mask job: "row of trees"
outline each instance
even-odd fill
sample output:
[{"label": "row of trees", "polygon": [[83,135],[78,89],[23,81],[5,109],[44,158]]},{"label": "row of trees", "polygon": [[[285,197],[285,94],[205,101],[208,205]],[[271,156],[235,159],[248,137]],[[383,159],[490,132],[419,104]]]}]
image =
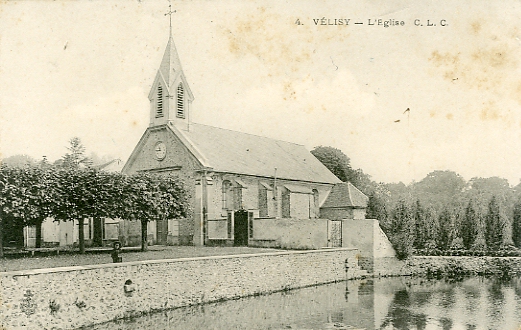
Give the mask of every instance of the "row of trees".
[{"label": "row of trees", "polygon": [[[0,167],[0,229],[17,228],[28,226],[36,226],[36,246],[41,247],[41,225],[45,219],[52,218],[56,221],[78,221],[79,244],[80,254],[85,252],[84,229],[84,219],[117,218],[140,221],[142,230],[142,251],[147,248],[147,223],[152,220],[168,219],[186,217],[189,211],[188,195],[181,180],[173,176],[155,176],[142,173],[130,176],[102,171],[91,166],[88,158],[84,157],[84,148],[77,137],[70,140],[69,152],[61,160],[51,164],[44,159],[40,162],[20,167],[8,166],[4,164]],[[0,255],[3,255],[3,234],[0,234]]]},{"label": "row of trees", "polygon": [[[118,173],[109,173],[90,168],[61,168],[51,167],[43,168],[39,166],[16,168],[1,166],[0,171],[0,228],[36,226],[36,247],[41,246],[41,226],[44,220],[50,217],[57,221],[70,221],[77,220],[79,225],[79,242],[80,254],[85,252],[84,231],[84,220],[88,218],[98,219],[105,218],[117,218],[141,221],[142,231],[142,251],[147,247],[147,223],[152,220],[179,218],[188,215],[188,198],[182,182],[177,177],[167,176],[152,176],[144,173],[128,176]],[[2,244],[0,234],[0,252]]]},{"label": "row of trees", "polygon": [[494,196],[490,199],[486,212],[482,213],[475,207],[475,203],[471,200],[466,206],[460,209],[454,209],[448,206],[438,213],[433,207],[425,208],[419,200],[411,205],[404,200],[399,201],[391,212],[386,216],[385,204],[376,198],[371,197],[367,217],[380,219],[381,226],[395,248],[400,258],[404,258],[414,253],[431,253],[435,250],[443,251],[452,250],[461,250],[487,252],[502,250],[510,250],[521,247],[521,202],[517,203],[512,220],[508,217],[500,201]]},{"label": "row of trees", "polygon": [[350,181],[370,198],[366,217],[378,219],[382,227],[401,255],[407,255],[415,251],[462,249],[478,251],[492,251],[512,247],[521,247],[521,184],[512,187],[507,180],[499,177],[481,178],[473,178],[468,181],[453,171],[433,171],[420,181],[408,184],[398,183],[377,183],[360,169],[353,169],[350,164],[350,159],[341,151],[335,148],[321,146],[316,148],[311,152],[342,181]]}]

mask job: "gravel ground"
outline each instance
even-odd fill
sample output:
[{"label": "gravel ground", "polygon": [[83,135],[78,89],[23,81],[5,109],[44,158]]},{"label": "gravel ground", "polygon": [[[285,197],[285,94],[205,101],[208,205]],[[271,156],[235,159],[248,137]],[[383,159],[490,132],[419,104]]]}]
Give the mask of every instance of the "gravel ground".
[{"label": "gravel ground", "polygon": [[[123,262],[134,261],[184,258],[208,256],[243,254],[273,252],[282,251],[275,249],[240,247],[204,247],[182,246],[150,246],[148,252],[129,252],[125,251],[121,254]],[[48,256],[44,256],[25,257],[13,259],[0,259],[0,272],[20,270],[50,268],[111,263],[110,251],[94,254],[90,253],[82,255],[78,254],[64,254]]]}]

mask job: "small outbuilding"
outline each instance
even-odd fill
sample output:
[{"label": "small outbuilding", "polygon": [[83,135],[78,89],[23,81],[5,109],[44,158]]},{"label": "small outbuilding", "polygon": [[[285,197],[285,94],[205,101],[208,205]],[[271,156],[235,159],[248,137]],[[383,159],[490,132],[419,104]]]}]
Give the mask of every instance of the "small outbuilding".
[{"label": "small outbuilding", "polygon": [[368,197],[364,194],[352,184],[349,182],[342,182],[334,185],[330,193],[320,209],[320,217],[332,220],[354,219],[356,220],[361,219],[365,219],[367,205],[368,203]]}]

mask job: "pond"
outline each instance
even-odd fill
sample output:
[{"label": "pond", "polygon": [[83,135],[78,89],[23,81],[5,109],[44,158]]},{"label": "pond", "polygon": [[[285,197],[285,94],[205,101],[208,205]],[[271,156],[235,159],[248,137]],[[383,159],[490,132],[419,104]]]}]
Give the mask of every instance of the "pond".
[{"label": "pond", "polygon": [[176,309],[135,318],[117,321],[87,328],[94,329],[293,329],[470,329],[520,329],[521,321],[521,278],[502,280],[495,278],[476,277],[457,280],[430,280],[418,278],[401,277],[396,278],[368,279],[344,282],[222,302]]}]

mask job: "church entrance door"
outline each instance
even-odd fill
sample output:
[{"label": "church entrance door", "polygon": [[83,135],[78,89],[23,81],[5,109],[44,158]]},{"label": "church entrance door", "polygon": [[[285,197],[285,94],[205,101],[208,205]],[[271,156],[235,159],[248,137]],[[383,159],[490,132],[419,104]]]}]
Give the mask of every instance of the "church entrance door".
[{"label": "church entrance door", "polygon": [[157,243],[159,245],[167,245],[168,227],[168,220],[164,219],[162,219],[156,221],[156,225]]},{"label": "church entrance door", "polygon": [[239,210],[234,213],[234,246],[248,246],[248,212],[244,210]]}]

